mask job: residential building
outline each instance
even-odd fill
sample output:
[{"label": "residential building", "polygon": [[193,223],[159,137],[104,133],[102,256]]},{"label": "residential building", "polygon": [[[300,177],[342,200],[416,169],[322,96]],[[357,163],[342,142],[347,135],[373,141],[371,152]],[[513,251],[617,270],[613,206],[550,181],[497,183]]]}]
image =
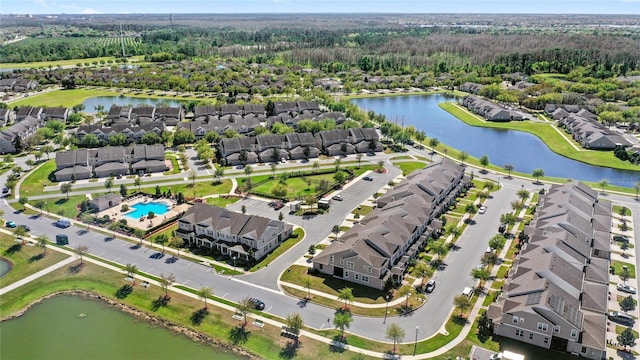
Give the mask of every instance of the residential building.
[{"label": "residential building", "polygon": [[5,126],[12,123],[15,119],[16,114],[13,110],[6,108],[8,109],[0,109],[0,126]]},{"label": "residential building", "polygon": [[107,123],[128,123],[131,119],[132,112],[132,108],[127,106],[117,106],[113,105],[110,109],[105,119]]},{"label": "residential building", "polygon": [[183,107],[157,107],[155,111],[156,120],[163,121],[166,126],[176,126],[177,124],[185,119],[185,113]]},{"label": "residential building", "polygon": [[122,202],[122,196],[117,193],[109,193],[104,195],[99,196],[89,201],[89,206],[96,212],[100,212],[108,209],[118,205]]},{"label": "residential building", "polygon": [[607,344],[606,340],[607,324],[611,229],[612,221],[612,205],[610,201],[599,199],[596,191],[581,183],[572,182],[562,185],[553,185],[546,195],[541,197],[534,219],[524,230],[526,240],[509,274],[500,296],[489,308],[487,314],[493,322],[493,330],[495,334],[545,348],[551,348],[578,354],[582,357],[599,360],[606,358]]},{"label": "residential building", "polygon": [[605,126],[596,120],[596,116],[585,109],[572,113],[566,111],[562,108],[557,108],[552,114],[553,118],[558,121],[558,126],[565,128],[570,132],[574,140],[580,143],[584,148],[599,150],[613,150],[618,146],[627,147],[631,144],[621,135],[610,130]]},{"label": "residential building", "polygon": [[516,111],[511,110],[483,98],[472,95],[462,98],[462,105],[466,107],[470,111],[479,115],[490,121],[501,121],[522,120],[522,115]]},{"label": "residential building", "polygon": [[47,121],[52,120],[56,120],[66,122],[68,117],[72,110],[68,108],[58,107],[51,107],[49,108],[45,108],[42,113],[43,119]]},{"label": "residential building", "polygon": [[464,175],[464,167],[449,160],[446,159],[430,164],[421,170],[417,170],[387,193],[378,199],[378,207],[362,219],[313,259],[313,270],[344,280],[379,289],[383,289],[387,283],[397,284],[401,282],[411,260],[416,257],[431,236],[437,236],[443,224],[437,219],[455,200],[456,196],[470,186],[470,179]]},{"label": "residential building", "polygon": [[233,212],[226,209],[201,203],[195,203],[178,221],[178,228],[175,235],[182,238],[188,244],[215,249],[224,255],[248,261],[258,260],[264,257],[275,249],[285,240],[291,236],[293,230],[292,226],[281,221],[258,216]]},{"label": "residential building", "polygon": [[17,138],[19,138],[20,143],[24,144],[24,141],[30,136],[36,133],[36,130],[42,126],[44,122],[39,118],[27,116],[9,127],[9,128],[0,131],[0,153],[17,153],[16,145],[18,141]]},{"label": "residential building", "polygon": [[44,110],[42,107],[23,106],[17,109],[15,120],[19,121],[23,120],[28,117],[32,117],[37,119],[41,119],[42,118],[42,114]]}]

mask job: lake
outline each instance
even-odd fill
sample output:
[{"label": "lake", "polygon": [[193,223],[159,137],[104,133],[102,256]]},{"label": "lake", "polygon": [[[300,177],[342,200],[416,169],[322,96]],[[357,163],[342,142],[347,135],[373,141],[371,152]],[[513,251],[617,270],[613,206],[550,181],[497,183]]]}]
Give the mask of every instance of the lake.
[{"label": "lake", "polygon": [[11,269],[11,263],[8,261],[2,258],[0,258],[0,277],[1,277],[7,274]]},{"label": "lake", "polygon": [[[195,359],[240,360],[245,358],[221,349],[200,344],[162,327],[155,326],[112,308],[102,302],[73,296],[58,296],[34,306],[21,317],[0,323],[0,360],[19,359],[91,359],[95,360],[100,359]],[[78,317],[82,312],[87,317]]]},{"label": "lake", "polygon": [[640,172],[620,170],[590,165],[564,157],[553,152],[535,135],[519,131],[478,127],[470,126],[439,107],[439,103],[447,101],[455,101],[455,98],[438,95],[414,95],[410,96],[376,97],[350,100],[364,110],[384,114],[388,121],[395,122],[400,125],[411,125],[426,133],[428,137],[435,137],[442,143],[457,149],[462,150],[477,158],[487,154],[491,163],[501,167],[507,164],[513,165],[515,170],[530,175],[535,168],[542,168],[547,176],[597,182],[606,178],[610,184],[628,187],[633,187],[635,182],[640,182]]},{"label": "lake", "polygon": [[101,105],[108,111],[112,105],[121,106],[157,106],[161,104],[174,107],[185,105],[188,101],[184,101],[172,99],[154,98],[142,98],[123,96],[99,96],[86,99],[83,103],[87,111],[94,111],[96,106]]}]

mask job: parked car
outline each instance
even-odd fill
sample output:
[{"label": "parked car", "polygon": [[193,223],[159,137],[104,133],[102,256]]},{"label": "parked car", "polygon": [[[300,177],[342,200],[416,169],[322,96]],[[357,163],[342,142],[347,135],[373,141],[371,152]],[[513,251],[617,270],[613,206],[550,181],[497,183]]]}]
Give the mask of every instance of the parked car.
[{"label": "parked car", "polygon": [[18,228],[22,228],[26,231],[30,231],[31,230],[29,226],[27,225],[19,225]]},{"label": "parked car", "polygon": [[333,200],[342,201],[344,200],[343,196],[339,194],[335,195],[332,198]]},{"label": "parked car", "polygon": [[274,205],[274,210],[279,210],[284,207],[284,202],[281,201],[277,201]]},{"label": "parked car", "polygon": [[11,221],[7,221],[5,225],[7,226],[5,227],[12,228],[16,228],[17,226],[17,224],[15,222]]},{"label": "parked car", "polygon": [[613,238],[614,241],[621,242],[629,242],[629,238],[627,236],[621,235],[614,235]]},{"label": "parked car", "polygon": [[608,313],[608,318],[613,321],[623,324],[631,326],[634,323],[635,319],[631,316],[622,312],[614,311]]},{"label": "parked car", "polygon": [[286,163],[286,159],[284,157],[280,159],[281,164],[282,163]]},{"label": "parked car", "polygon": [[2,191],[3,194],[5,194],[9,193],[9,188],[5,187],[4,187]]},{"label": "parked car", "polygon": [[506,230],[506,224],[500,224],[499,229],[498,229],[500,233],[504,233]]},{"label": "parked car", "polygon": [[436,283],[434,279],[430,279],[426,285],[426,292],[429,293],[433,292],[436,286]]},{"label": "parked car", "polygon": [[249,300],[253,305],[255,309],[260,310],[264,310],[265,308],[265,303],[262,301],[256,298],[250,298]]},{"label": "parked car", "polygon": [[62,218],[53,223],[55,226],[63,228],[67,228],[71,226],[71,224],[70,220]]},{"label": "parked car", "polygon": [[624,292],[632,294],[636,294],[637,291],[636,288],[626,284],[618,284],[617,287],[618,290]]},{"label": "parked car", "polygon": [[370,176],[365,176],[363,179],[367,181],[373,181],[373,178]]},{"label": "parked car", "polygon": [[480,206],[478,212],[479,214],[483,214],[485,213],[487,208],[485,207],[487,206],[482,205],[484,206]]}]

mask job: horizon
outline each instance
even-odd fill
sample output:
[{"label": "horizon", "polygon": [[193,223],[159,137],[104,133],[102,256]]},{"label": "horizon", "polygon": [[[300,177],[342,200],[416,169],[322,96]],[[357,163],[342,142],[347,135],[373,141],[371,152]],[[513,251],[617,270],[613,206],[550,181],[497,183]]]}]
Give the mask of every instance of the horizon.
[{"label": "horizon", "polygon": [[[133,2],[122,0],[19,0],[2,3],[0,14],[5,15],[103,15],[126,14],[218,14],[222,15],[297,14],[397,14],[424,15],[431,14],[496,15],[523,14],[538,15],[640,15],[640,0],[566,0],[561,2],[554,0],[540,0],[536,1],[522,0],[451,0],[445,3],[438,0],[401,0],[392,2],[384,0],[352,0],[348,1],[326,0],[215,0],[211,1],[197,0],[186,0],[178,2],[166,0],[138,0]],[[128,11],[118,11],[121,7]]]}]

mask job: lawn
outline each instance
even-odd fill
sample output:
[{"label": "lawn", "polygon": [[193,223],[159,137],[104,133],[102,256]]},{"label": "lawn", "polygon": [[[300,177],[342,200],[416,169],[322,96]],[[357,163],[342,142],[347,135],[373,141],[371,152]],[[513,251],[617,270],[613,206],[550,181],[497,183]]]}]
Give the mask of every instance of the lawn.
[{"label": "lawn", "polygon": [[406,176],[412,173],[413,171],[424,168],[427,164],[422,162],[412,161],[403,161],[401,162],[395,162],[392,164],[400,169],[401,169],[403,176]]},{"label": "lawn", "polygon": [[27,176],[23,181],[20,187],[20,196],[25,197],[42,194],[45,186],[54,185],[54,183],[49,180],[49,175],[55,171],[56,167],[55,160],[50,160],[40,165],[36,170],[31,172]]},{"label": "lawn", "polygon": [[[190,180],[181,184],[175,185],[160,185],[160,191],[164,193],[170,190],[173,195],[182,192],[185,197],[199,197],[216,194],[228,194],[232,186],[231,180],[223,180],[219,183],[213,180],[204,182],[196,182],[194,186]],[[147,188],[142,188],[141,191],[148,194],[155,195],[155,187],[149,187]]]},{"label": "lawn", "polygon": [[207,204],[216,206],[224,208],[234,203],[235,203],[241,199],[240,197],[232,196],[230,197],[220,197],[206,198],[206,202]]},{"label": "lawn", "polygon": [[[4,63],[0,64],[0,68],[45,68],[52,67],[76,65],[79,63],[90,63],[111,60],[115,62],[107,65],[110,66],[115,64],[116,57],[97,57],[95,58],[88,58],[76,59],[60,60],[50,61],[34,62],[12,63]],[[129,63],[139,61],[143,59],[143,56],[134,56],[129,59]]]},{"label": "lawn", "polygon": [[[52,107],[73,107],[74,105],[81,104],[88,98],[100,96],[118,96],[119,94],[111,91],[92,89],[70,89],[68,90],[58,90],[28,97],[11,103],[11,107],[18,106],[25,106],[29,105],[33,106]],[[91,112],[96,111],[93,109],[85,109],[86,111]]]},{"label": "lawn", "polygon": [[516,130],[530,133],[540,138],[547,146],[551,150],[560,155],[589,164],[599,166],[606,166],[612,168],[628,170],[637,170],[637,166],[625,161],[620,160],[614,156],[613,152],[598,151],[583,149],[579,146],[579,151],[574,148],[571,144],[554,129],[552,124],[546,123],[535,123],[527,121],[513,122],[487,122],[481,121],[464,109],[453,103],[440,103],[439,106],[443,109],[469,125],[483,127]]},{"label": "lawn", "polygon": [[292,247],[298,243],[304,238],[305,234],[303,228],[298,228],[294,230],[292,236],[281,243],[274,251],[270,253],[263,259],[259,263],[252,267],[249,271],[253,272],[265,267],[274,260],[283,254]]},{"label": "lawn", "polygon": [[180,169],[179,164],[177,158],[173,155],[165,155],[165,159],[167,159],[171,161],[173,169],[165,172],[162,174],[167,175],[168,175],[180,173]]},{"label": "lawn", "polygon": [[[159,287],[153,285],[147,290],[136,287],[126,299],[117,299],[114,292],[125,283],[123,273],[111,271],[86,262],[79,272],[71,270],[80,262],[78,261],[69,266],[55,271],[31,282],[3,296],[0,300],[0,319],[14,313],[28,304],[49,294],[60,291],[81,289],[99,294],[111,300],[131,306],[154,316],[162,317],[173,323],[205,334],[224,343],[230,343],[229,333],[241,323],[232,321],[232,312],[209,305],[209,314],[200,325],[193,325],[190,320],[194,311],[203,307],[202,300],[171,292],[172,297],[168,306],[159,308],[156,312],[152,310],[152,302],[164,293]],[[277,359],[288,339],[280,336],[280,328],[266,324],[263,328],[251,327],[247,340],[242,346],[260,358]],[[328,345],[302,336],[304,346],[298,347],[296,359],[336,359],[349,358],[354,355],[348,352],[344,354],[331,352]]]},{"label": "lawn", "polygon": [[361,205],[352,211],[352,212],[354,215],[358,213],[361,218],[369,214],[374,208],[373,206]]},{"label": "lawn", "polygon": [[10,261],[12,270],[2,277],[2,287],[9,285],[20,279],[35,273],[56,263],[68,257],[68,256],[57,251],[47,250],[46,255],[41,257],[43,253],[43,249],[39,247],[31,245],[22,245],[15,241],[15,237],[4,233],[0,233],[0,256],[5,259]]},{"label": "lawn", "polygon": [[[316,189],[318,185],[322,180],[327,180],[331,187],[335,182],[333,173],[328,174],[310,175],[303,177],[291,177],[286,180],[287,192],[286,197],[290,199],[301,198],[311,195],[317,196],[318,192]],[[258,194],[273,195],[273,190],[280,185],[280,180],[271,180],[253,188],[251,192]]]},{"label": "lawn", "polygon": [[[71,218],[75,218],[79,213],[79,206],[82,201],[86,199],[86,195],[77,195],[75,196],[70,196],[67,200],[67,197],[63,196],[59,198],[49,198],[45,200],[46,204],[43,210],[47,210],[52,213]],[[29,200],[30,205],[34,206],[36,201],[34,200]]]},{"label": "lawn", "polygon": [[630,279],[635,279],[635,265],[630,263],[614,260],[611,262],[611,266],[615,269],[615,273],[616,275],[620,275],[622,271],[622,266],[627,266],[630,274]]}]

